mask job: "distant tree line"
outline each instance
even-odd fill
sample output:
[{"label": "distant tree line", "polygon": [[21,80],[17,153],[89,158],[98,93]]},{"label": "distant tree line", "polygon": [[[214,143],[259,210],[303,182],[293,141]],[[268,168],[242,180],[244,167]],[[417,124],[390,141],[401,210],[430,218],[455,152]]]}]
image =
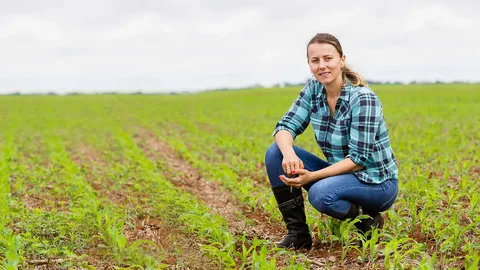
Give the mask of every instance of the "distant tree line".
[{"label": "distant tree line", "polygon": [[[142,92],[142,90],[136,90],[131,92],[120,92],[116,91],[108,92],[86,93],[75,91],[70,92],[63,94],[59,94],[52,91],[44,93],[22,93],[17,91],[15,92],[4,94],[0,94],[0,95],[17,96],[48,96],[67,95],[71,96],[80,95],[169,95],[188,94],[193,92],[187,91],[156,92]],[[447,82],[438,80],[434,81],[418,81],[414,80],[406,83],[399,81],[389,81],[371,80],[367,80],[368,84],[400,85],[442,84],[480,84],[480,81],[475,82],[463,81],[453,81]],[[269,87],[259,84],[254,84],[246,87],[231,88],[223,87],[225,88],[206,89],[202,91],[218,91],[235,90],[250,89],[267,88]],[[271,87],[277,87],[281,88],[286,87],[302,87],[311,80],[310,78],[305,81],[296,83],[288,82],[284,82],[275,84]],[[201,91],[194,91],[197,92],[203,92]]]},{"label": "distant tree line", "polygon": [[[393,81],[370,80],[369,80],[367,79],[368,84],[376,84],[397,85],[407,85],[428,84],[480,84],[480,81],[476,82],[460,81],[451,81],[449,82],[437,80],[435,81],[420,81],[414,80],[409,82]],[[304,82],[294,83],[288,82],[278,83],[273,86],[274,87],[283,87],[302,86],[309,82],[312,79],[308,79]],[[251,87],[252,88],[259,88],[258,84]]]}]

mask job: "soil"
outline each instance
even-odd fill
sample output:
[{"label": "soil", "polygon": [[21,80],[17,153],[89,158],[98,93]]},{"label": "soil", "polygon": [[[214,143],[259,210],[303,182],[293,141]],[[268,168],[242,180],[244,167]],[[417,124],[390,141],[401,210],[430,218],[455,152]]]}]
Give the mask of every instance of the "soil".
[{"label": "soil", "polygon": [[[214,269],[218,268],[215,263],[203,256],[197,243],[200,242],[192,236],[185,235],[176,229],[157,218],[147,216],[142,218],[134,217],[134,226],[125,225],[124,229],[125,235],[130,244],[138,240],[144,240],[151,241],[155,245],[143,245],[153,253],[162,256],[162,263],[168,265],[168,269]],[[130,192],[126,189],[120,191],[109,188],[115,183],[112,180],[102,175],[101,168],[108,165],[106,161],[102,159],[102,155],[95,149],[87,145],[78,145],[69,151],[72,155],[72,161],[81,167],[86,179],[95,191],[96,193],[107,197],[109,201],[120,207],[127,207],[135,201],[141,202],[142,194]],[[112,259],[102,255],[94,245],[86,252],[88,257],[89,264],[94,266],[98,269],[114,269],[119,266]],[[138,200],[131,200],[135,198]]]},{"label": "soil", "polygon": [[[230,232],[239,235],[246,234],[249,239],[256,237],[274,242],[281,240],[286,233],[286,230],[283,224],[271,222],[272,218],[269,214],[258,209],[253,212],[230,194],[231,193],[217,183],[205,179],[200,172],[186,161],[168,145],[157,137],[152,133],[137,127],[134,137],[137,144],[144,152],[149,159],[158,162],[166,162],[169,168],[162,174],[175,185],[196,196],[218,214],[224,217],[228,222]],[[342,266],[339,263],[342,251],[340,244],[332,247],[331,244],[323,244],[314,241],[314,246],[311,251],[302,250],[298,253],[303,253],[311,263],[311,269],[365,269],[366,263],[360,264],[357,259],[358,255],[356,252],[349,252],[346,261]],[[247,217],[253,221],[253,224],[247,224],[244,217]]]},{"label": "soil", "polygon": [[[285,229],[278,224],[271,224],[269,214],[259,210],[252,212],[226,190],[217,183],[206,180],[199,172],[186,161],[179,157],[175,151],[162,141],[157,139],[154,134],[144,131],[140,131],[135,137],[136,142],[152,161],[166,160],[170,169],[163,171],[164,176],[168,179],[175,185],[190,193],[195,194],[200,200],[211,208],[216,213],[224,217],[227,221],[229,225],[229,229],[231,233],[239,235],[247,234],[247,236],[275,241],[280,239],[285,233]],[[247,217],[254,221],[254,224],[248,224],[242,216]]]}]

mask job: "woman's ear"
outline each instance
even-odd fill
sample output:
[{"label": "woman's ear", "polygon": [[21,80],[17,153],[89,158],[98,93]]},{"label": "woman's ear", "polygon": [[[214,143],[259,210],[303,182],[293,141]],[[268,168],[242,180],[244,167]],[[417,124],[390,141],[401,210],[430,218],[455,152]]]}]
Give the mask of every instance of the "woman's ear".
[{"label": "woman's ear", "polygon": [[342,58],[342,67],[345,65],[346,57],[345,55],[342,55],[341,60]]}]

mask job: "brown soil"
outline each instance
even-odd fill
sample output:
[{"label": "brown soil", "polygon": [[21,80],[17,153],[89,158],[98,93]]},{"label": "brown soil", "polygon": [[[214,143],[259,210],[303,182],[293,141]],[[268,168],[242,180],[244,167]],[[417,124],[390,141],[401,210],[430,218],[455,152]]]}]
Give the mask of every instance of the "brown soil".
[{"label": "brown soil", "polygon": [[[145,244],[144,247],[154,253],[165,255],[161,263],[167,264],[169,269],[213,269],[217,268],[214,263],[206,258],[202,255],[198,245],[198,239],[184,235],[175,228],[167,225],[155,217],[145,217],[141,218],[136,217],[134,221],[134,226],[125,225],[124,230],[129,243],[133,243],[137,240],[144,240],[151,241],[154,245]],[[109,165],[97,150],[87,145],[78,145],[68,151],[72,154],[72,160],[81,167],[86,179],[94,189],[96,193],[107,197],[110,201],[119,206],[124,207],[138,207],[138,204],[145,195],[129,192],[128,187],[121,190],[112,190],[113,180],[109,179],[102,174],[102,167]],[[108,258],[99,254],[97,248],[92,247],[88,252],[88,260],[89,264],[101,267],[97,269],[114,269],[116,264]]]},{"label": "brown soil", "polygon": [[474,176],[474,179],[471,180],[477,179],[477,181],[480,177],[480,166],[474,166],[472,167],[471,167],[469,171],[472,176]]},{"label": "brown soil", "polygon": [[[46,189],[41,189],[38,193],[29,192],[31,193],[26,193],[22,196],[22,200],[25,204],[25,208],[29,210],[38,209],[48,212],[54,210],[57,212],[62,212],[67,213],[69,208],[70,201],[68,198],[61,196],[57,194],[52,194]],[[25,185],[29,187],[29,184]]]},{"label": "brown soil", "polygon": [[164,252],[161,253],[168,254],[166,258],[162,261],[174,269],[178,269],[181,265],[185,265],[192,269],[212,269],[216,268],[215,264],[210,261],[202,255],[200,250],[196,244],[199,241],[192,236],[189,237],[183,234],[178,230],[170,226],[168,226],[159,220],[154,218],[147,218],[143,219],[135,219],[135,228],[125,227],[125,234],[129,242],[133,242],[137,240],[146,239],[154,242],[158,248]]},{"label": "brown soil", "polygon": [[[208,181],[202,177],[200,173],[187,162],[181,158],[165,143],[159,140],[150,132],[140,130],[135,136],[136,142],[151,160],[157,161],[166,159],[169,169],[163,172],[166,178],[170,180],[173,184],[195,195],[215,212],[223,217],[227,220],[229,227],[229,231],[234,234],[240,235],[247,234],[247,236],[275,241],[280,239],[285,234],[285,229],[281,226],[277,224],[272,224],[269,222],[270,216],[260,210],[253,212],[236,199],[231,196],[229,192],[222,188],[219,184]],[[255,224],[247,224],[243,215],[253,220]]]},{"label": "brown soil", "polygon": [[[60,188],[60,184],[56,183],[52,184],[47,184],[43,183],[39,186],[33,181],[37,176],[30,173],[22,174],[18,171],[14,171],[10,176],[12,183],[19,181],[23,182],[24,189],[18,190],[16,189],[16,185],[11,183],[11,192],[12,196],[22,198],[19,201],[23,202],[27,210],[39,209],[46,211],[68,212],[70,200],[64,193],[60,193],[53,190],[56,188]],[[36,134],[32,142],[28,143],[36,143],[34,148],[25,149],[20,146],[18,150],[21,157],[21,163],[25,162],[25,170],[35,171],[42,167],[47,168],[51,166],[45,147],[41,141],[40,135]],[[38,157],[44,157],[40,162]],[[51,171],[55,171],[54,167]]]},{"label": "brown soil", "polygon": [[[230,194],[230,192],[221,187],[218,183],[210,182],[203,178],[199,171],[191,166],[188,162],[184,160],[164,142],[160,140],[152,133],[146,130],[137,127],[134,137],[137,144],[142,149],[149,159],[161,163],[166,161],[168,165],[168,169],[163,171],[164,176],[168,179],[175,185],[195,195],[218,214],[224,217],[228,222],[230,232],[239,235],[246,234],[249,239],[256,237],[273,241],[278,241],[285,235],[286,231],[283,224],[274,224],[270,223],[271,217],[269,214],[258,209],[253,212]],[[365,269],[365,265],[358,264],[357,257],[359,255],[352,251],[348,253],[346,261],[343,265],[339,265],[341,254],[341,247],[316,243],[311,251],[299,251],[306,255],[311,264],[311,269]],[[252,220],[255,224],[247,224],[245,220],[242,216],[245,216]]]},{"label": "brown soil", "polygon": [[113,180],[101,175],[102,175],[102,169],[108,166],[108,163],[102,159],[102,155],[95,149],[92,146],[84,144],[80,144],[68,150],[71,155],[72,161],[79,166],[86,180],[96,193],[106,197],[110,201],[116,204],[125,205],[128,201],[128,195],[124,192],[125,190],[120,191],[112,188],[115,184]]}]

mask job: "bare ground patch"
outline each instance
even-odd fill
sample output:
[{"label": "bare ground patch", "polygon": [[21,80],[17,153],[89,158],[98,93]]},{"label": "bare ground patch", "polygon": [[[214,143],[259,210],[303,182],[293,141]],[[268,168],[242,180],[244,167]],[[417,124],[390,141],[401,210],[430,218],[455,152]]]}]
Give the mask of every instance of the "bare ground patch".
[{"label": "bare ground patch", "polygon": [[[26,209],[31,211],[35,209],[39,209],[43,211],[50,212],[54,211],[58,212],[69,213],[70,200],[65,194],[61,194],[54,191],[54,185],[48,185],[41,187],[36,186],[34,183],[24,183],[25,190],[18,190],[14,187],[11,188],[11,192],[12,196],[20,198],[18,199],[23,203]],[[16,179],[13,176],[12,179]]]},{"label": "bare ground patch", "polygon": [[[283,236],[285,232],[283,227],[269,222],[270,216],[266,213],[259,211],[253,212],[236,199],[231,196],[231,194],[216,183],[208,181],[194,168],[187,162],[178,156],[176,152],[170,148],[167,144],[156,138],[153,133],[139,129],[137,133],[134,137],[135,141],[142,149],[149,159],[156,161],[162,160],[167,162],[169,169],[162,172],[173,184],[195,195],[217,213],[225,218],[228,222],[230,232],[234,234],[241,235],[246,234],[251,237],[256,236],[259,238],[271,240],[278,240]],[[242,217],[243,215],[253,220],[255,224],[248,224]]]},{"label": "bare ground patch", "polygon": [[[46,211],[68,212],[70,203],[70,199],[64,192],[59,192],[64,184],[55,180],[58,176],[56,174],[57,168],[51,163],[44,145],[39,134],[36,134],[32,139],[32,141],[21,145],[18,149],[18,156],[14,159],[14,163],[20,164],[19,169],[12,171],[9,177],[11,182],[10,186],[12,197],[19,197],[19,201],[23,203],[28,210],[39,209]],[[20,182],[18,186],[16,182]]]},{"label": "bare ground patch", "polygon": [[[148,216],[143,218],[135,217],[133,226],[126,224],[124,227],[125,235],[129,243],[133,243],[137,240],[147,240],[154,243],[153,249],[157,249],[164,256],[162,263],[167,264],[169,269],[213,269],[217,268],[215,263],[203,256],[198,245],[198,239],[183,234],[175,228],[169,226],[157,218]],[[82,144],[68,150],[72,154],[72,159],[82,170],[86,179],[93,188],[97,194],[105,195],[113,204],[123,207],[138,207],[142,200],[140,200],[148,195],[131,191],[127,188],[131,185],[127,182],[122,190],[115,190],[111,188],[114,184],[114,180],[108,178],[102,168],[109,165],[102,157],[101,153],[91,146]],[[92,248],[87,261],[93,265],[103,264],[102,268],[107,269],[105,265],[107,258],[103,256],[98,256],[95,248]],[[147,244],[144,248],[152,249]],[[148,207],[140,205],[144,210]]]},{"label": "bare ground patch", "polygon": [[146,239],[152,241],[167,255],[163,262],[169,265],[171,269],[177,269],[183,266],[189,267],[191,269],[212,269],[219,268],[214,263],[203,256],[198,245],[197,246],[198,241],[195,237],[185,235],[178,230],[170,226],[168,226],[158,219],[148,217],[143,219],[135,219],[135,228],[125,226],[125,233],[129,242],[133,242],[137,240]]},{"label": "bare ground patch", "polygon": [[[134,137],[135,141],[144,152],[148,158],[156,162],[164,163],[169,167],[163,173],[173,184],[195,195],[217,213],[225,218],[228,222],[230,232],[239,235],[246,234],[250,238],[256,237],[273,241],[278,241],[285,235],[286,231],[283,224],[272,224],[270,221],[271,218],[269,214],[259,210],[253,212],[232,196],[229,191],[224,189],[216,183],[208,181],[201,175],[199,171],[191,166],[188,162],[184,160],[169,146],[158,138],[151,132],[137,127]],[[339,263],[342,250],[340,245],[334,245],[334,246],[323,244],[317,241],[312,250],[308,251],[303,250],[298,252],[305,254],[311,263],[311,269],[365,269],[366,263],[362,264],[358,263],[356,252],[351,252],[347,255],[347,259],[342,266]],[[247,224],[242,215],[247,217],[252,220],[255,224]]]}]

